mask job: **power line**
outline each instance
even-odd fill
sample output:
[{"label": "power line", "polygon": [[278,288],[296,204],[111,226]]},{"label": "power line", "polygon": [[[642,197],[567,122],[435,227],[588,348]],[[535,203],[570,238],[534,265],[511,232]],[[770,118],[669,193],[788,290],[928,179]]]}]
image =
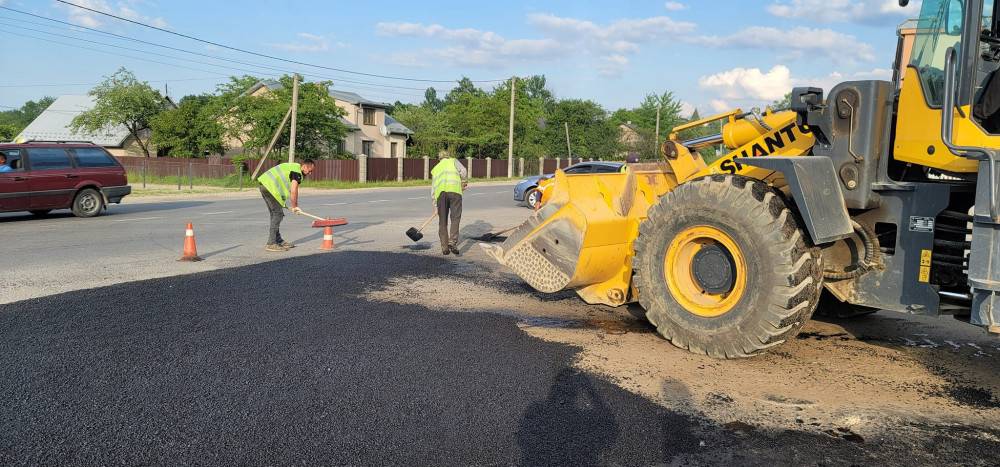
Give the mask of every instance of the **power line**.
[{"label": "power line", "polygon": [[[63,0],[56,0],[57,2],[129,23],[180,37],[226,49],[279,61],[317,68],[358,75],[388,79],[419,82],[452,83],[456,80],[444,80],[424,79],[367,73],[319,65],[293,60],[278,57],[235,47],[177,32],[119,16]],[[471,80],[480,83],[493,83],[506,81],[504,78],[495,80]]]},{"label": "power line", "polygon": [[[207,73],[218,73],[218,71],[213,71],[196,68],[174,63],[170,63],[121,53],[68,43],[27,34],[17,33],[6,30],[0,29],[0,33],[4,33],[14,36],[34,39],[65,46],[72,47],[148,62],[174,67],[184,68],[189,70]],[[40,31],[22,27],[21,29],[26,29],[37,32],[64,37],[105,46],[155,55],[177,60],[202,64],[222,68],[228,70],[236,70],[257,75],[262,74],[260,70],[251,70],[200,61],[195,61],[178,57],[130,48],[117,45],[57,34],[44,31]],[[393,91],[389,91],[396,95],[414,97],[421,97],[424,95]],[[229,78],[225,75],[216,75],[220,78]],[[274,78],[265,74],[264,78]],[[339,87],[349,90],[351,87]],[[367,90],[354,88],[363,92]],[[333,79],[317,76],[317,78]],[[168,82],[174,80],[162,80]],[[333,87],[337,88],[336,83]]]},{"label": "power line", "polygon": [[[75,32],[90,32],[105,35],[119,39],[126,40],[166,49],[222,61],[257,67],[289,74],[297,74],[340,82],[405,90],[426,91],[426,88],[411,87],[352,80],[346,78],[321,76],[301,71],[273,67],[268,65],[231,59],[156,43],[83,26],[14,9],[8,7],[0,6],[3,9],[30,16],[66,25]],[[55,33],[28,28],[20,25],[9,25],[31,31],[79,40],[134,51],[214,66],[221,67],[220,65],[208,63],[141,50],[79,38],[75,36],[67,36]],[[44,27],[56,27],[51,25],[0,16],[0,19],[23,22]],[[234,67],[228,67],[232,69],[247,72],[247,70]],[[255,74],[261,74],[260,70],[250,71]],[[85,31],[77,31],[81,28]]]},{"label": "power line", "polygon": [[[66,87],[89,86],[94,86],[100,83],[33,83],[31,84],[0,84],[0,88],[20,88],[43,87]],[[185,78],[156,80],[151,80],[145,81],[151,83],[171,83],[176,82],[199,81],[218,80],[218,77],[209,77],[207,78]]]}]

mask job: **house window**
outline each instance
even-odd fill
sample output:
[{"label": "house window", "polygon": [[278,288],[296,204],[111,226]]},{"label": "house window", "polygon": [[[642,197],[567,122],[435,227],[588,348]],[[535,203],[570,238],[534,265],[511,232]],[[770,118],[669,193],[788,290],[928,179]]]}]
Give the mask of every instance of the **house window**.
[{"label": "house window", "polygon": [[366,125],[376,125],[375,119],[376,113],[376,109],[372,109],[365,108],[363,111],[363,123]]},{"label": "house window", "polygon": [[374,142],[372,141],[363,141],[362,144],[362,153],[367,156],[371,157],[373,153],[373,146]]},{"label": "house window", "polygon": [[346,147],[346,140],[342,139],[338,141],[336,150],[338,154],[344,154],[347,152]]},{"label": "house window", "polygon": [[391,157],[395,158],[396,156],[397,158],[397,149],[398,143],[396,142],[392,142],[391,145]]}]

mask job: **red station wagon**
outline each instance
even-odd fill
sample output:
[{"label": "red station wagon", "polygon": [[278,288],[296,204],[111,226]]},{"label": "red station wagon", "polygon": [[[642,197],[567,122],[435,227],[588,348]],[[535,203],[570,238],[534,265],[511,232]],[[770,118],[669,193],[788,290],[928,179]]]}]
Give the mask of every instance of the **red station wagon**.
[{"label": "red station wagon", "polygon": [[118,204],[131,191],[124,168],[102,147],[88,143],[66,143],[30,142],[22,144],[0,144],[0,153],[6,156],[7,164],[13,170],[0,173],[0,212],[28,211],[38,216],[43,216],[56,209],[70,209],[77,217],[93,217],[98,215],[111,203]]}]

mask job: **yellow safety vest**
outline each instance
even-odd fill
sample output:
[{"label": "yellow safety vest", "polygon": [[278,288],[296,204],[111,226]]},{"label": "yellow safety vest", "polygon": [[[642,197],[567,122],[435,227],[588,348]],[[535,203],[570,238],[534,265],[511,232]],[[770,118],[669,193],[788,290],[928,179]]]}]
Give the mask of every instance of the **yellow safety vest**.
[{"label": "yellow safety vest", "polygon": [[455,159],[451,158],[444,158],[431,170],[432,178],[432,191],[435,202],[442,192],[448,192],[462,194],[462,180],[459,172],[455,165],[457,163]]},{"label": "yellow safety vest", "polygon": [[261,185],[265,187],[283,207],[287,207],[286,203],[291,194],[291,183],[290,174],[293,172],[301,173],[301,166],[297,163],[282,163],[268,170],[257,179]]}]

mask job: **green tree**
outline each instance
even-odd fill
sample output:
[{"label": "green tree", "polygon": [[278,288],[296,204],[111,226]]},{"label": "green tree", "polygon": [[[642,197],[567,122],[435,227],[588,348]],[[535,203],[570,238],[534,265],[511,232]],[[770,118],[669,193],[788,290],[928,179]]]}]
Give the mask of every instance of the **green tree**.
[{"label": "green tree", "polygon": [[791,92],[785,94],[782,98],[774,101],[768,106],[771,110],[776,111],[786,110],[790,109],[791,105]]},{"label": "green tree", "polygon": [[393,117],[415,132],[411,140],[412,147],[406,152],[413,157],[436,157],[439,151],[447,148],[454,139],[454,131],[448,126],[443,113],[434,111],[430,106],[421,105],[401,108],[394,113]]},{"label": "green tree", "polygon": [[20,129],[13,125],[4,123],[0,123],[0,142],[7,142],[11,141],[20,133]]},{"label": "green tree", "polygon": [[200,157],[206,153],[223,153],[227,149],[223,140],[223,127],[213,105],[218,96],[204,94],[196,96],[187,96],[181,99],[177,108],[165,111],[154,117],[150,123],[152,131],[152,142],[156,147],[166,149],[171,157]]},{"label": "green tree", "polygon": [[567,156],[566,137],[566,124],[568,124],[570,141],[573,157],[587,157],[609,159],[615,158],[621,151],[617,128],[608,118],[607,112],[598,104],[590,100],[568,99],[555,102],[546,123],[545,134],[545,145],[546,153],[563,157]]},{"label": "green tree", "polygon": [[55,99],[51,97],[45,97],[36,101],[28,101],[19,108],[0,112],[0,127],[4,127],[0,132],[0,136],[14,133],[10,136],[0,137],[0,141],[10,141],[20,133],[28,125],[33,121],[46,109],[53,103]]},{"label": "green tree", "polygon": [[659,141],[664,141],[669,135],[673,128],[687,121],[681,114],[681,104],[671,91],[666,91],[661,94],[647,94],[639,106],[631,109],[619,109],[612,114],[611,120],[616,126],[621,124],[630,122],[637,127],[637,131],[640,137],[640,141],[628,150],[638,152],[642,159],[659,159],[659,150],[656,144],[657,136],[655,131],[657,110],[660,109]]},{"label": "green tree", "polygon": [[[346,113],[337,106],[328,89],[330,82],[300,82],[297,121],[296,152],[303,157],[318,158],[330,157],[347,132],[346,126],[339,119]],[[241,94],[232,99],[229,111],[224,118],[225,135],[238,135],[246,150],[258,154],[263,152],[291,104],[292,76],[283,76],[279,81],[281,86],[257,96]],[[290,141],[290,126],[286,125],[276,144],[277,149],[288,149]]]},{"label": "green tree", "polygon": [[435,112],[441,111],[444,105],[444,102],[438,98],[436,89],[434,87],[430,87],[426,89],[424,96],[425,98],[421,105]]},{"label": "green tree", "polygon": [[132,73],[124,68],[120,68],[116,73],[107,77],[88,93],[95,98],[95,104],[92,109],[81,113],[72,120],[71,127],[75,132],[96,133],[115,126],[124,126],[142,150],[146,157],[150,156],[148,130],[150,126],[150,121],[165,108],[166,100],[147,83],[138,81]]}]

